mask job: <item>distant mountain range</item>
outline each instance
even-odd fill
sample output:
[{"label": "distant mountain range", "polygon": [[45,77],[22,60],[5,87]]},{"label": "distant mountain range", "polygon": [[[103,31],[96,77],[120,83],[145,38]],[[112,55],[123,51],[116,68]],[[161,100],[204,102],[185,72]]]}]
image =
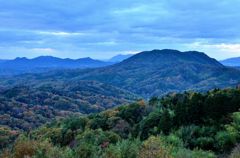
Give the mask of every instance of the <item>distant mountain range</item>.
[{"label": "distant mountain range", "polygon": [[237,58],[231,58],[220,61],[223,65],[228,66],[236,67],[240,67],[240,57],[235,57]]},{"label": "distant mountain range", "polygon": [[105,61],[93,59],[89,57],[77,59],[71,59],[67,58],[65,59],[49,56],[42,56],[31,59],[25,58],[27,57],[18,58],[11,60],[0,60],[0,76],[11,75],[17,75],[27,73],[41,73],[46,72],[51,70],[66,69],[77,69],[94,68],[103,67],[111,65],[122,61],[132,56],[131,54],[125,55],[123,55],[119,54]]},{"label": "distant mountain range", "polygon": [[31,59],[23,58],[17,58],[13,60],[0,60],[0,75],[15,75],[25,73],[36,73],[45,72],[50,70],[61,69],[73,69],[80,68],[78,69],[90,68],[94,68],[107,66],[113,64],[112,62],[106,62],[89,58],[71,59],[63,59],[50,56],[42,56],[35,58]]},{"label": "distant mountain range", "polygon": [[[55,80],[55,82],[63,82],[85,80],[92,80],[111,85],[131,92],[145,98],[162,95],[171,92],[176,92],[188,90],[194,90],[203,91],[215,88],[219,88],[237,85],[240,80],[240,71],[226,67],[214,59],[209,57],[203,53],[194,51],[186,52],[182,52],[175,50],[170,50],[166,49],[164,50],[157,50],[141,52],[119,63],[105,67],[85,70],[63,70],[33,75],[30,74],[16,77],[9,82],[12,85],[26,82],[35,84],[50,80]],[[5,80],[2,85],[7,84]]]}]

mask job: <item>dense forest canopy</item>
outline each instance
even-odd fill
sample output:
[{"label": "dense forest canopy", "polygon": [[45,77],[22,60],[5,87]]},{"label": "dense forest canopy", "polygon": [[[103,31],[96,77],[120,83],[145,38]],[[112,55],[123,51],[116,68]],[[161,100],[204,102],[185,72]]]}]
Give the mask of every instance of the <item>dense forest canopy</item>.
[{"label": "dense forest canopy", "polygon": [[[240,142],[240,89],[227,89],[221,90],[217,89],[203,93],[190,92],[180,93],[172,93],[161,98],[153,97],[147,104],[142,100],[128,105],[119,107],[99,113],[86,116],[76,116],[52,122],[45,125],[37,129],[21,135],[14,144],[9,146],[8,150],[3,150],[3,157],[23,158],[24,156],[28,156],[36,158],[50,158],[54,157],[63,158],[161,158],[214,158],[220,156],[224,157],[237,158],[240,156],[239,150],[240,146],[236,145]],[[1,140],[1,147],[6,147],[8,139],[2,139],[5,137],[12,137],[7,129],[2,129]]]},{"label": "dense forest canopy", "polygon": [[0,90],[0,125],[8,126],[10,128],[14,130],[28,130],[33,129],[39,126],[56,118],[69,116],[70,115],[82,115],[86,114],[99,112],[109,108],[132,102],[138,98],[137,96],[127,91],[108,85],[94,81],[78,81],[76,82],[70,82],[66,83],[58,82],[48,82],[39,84],[35,87],[31,86],[16,86],[12,88],[7,88],[3,90]]}]

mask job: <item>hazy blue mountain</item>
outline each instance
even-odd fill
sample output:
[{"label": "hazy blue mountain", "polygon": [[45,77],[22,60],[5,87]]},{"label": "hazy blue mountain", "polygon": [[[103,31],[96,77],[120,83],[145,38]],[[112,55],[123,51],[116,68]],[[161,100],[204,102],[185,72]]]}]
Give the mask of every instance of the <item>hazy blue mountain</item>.
[{"label": "hazy blue mountain", "polygon": [[30,59],[24,58],[26,57],[21,58],[17,58],[13,60],[9,60],[5,61],[5,60],[0,61],[0,75],[14,75],[24,73],[34,73],[45,72],[50,70],[59,69],[70,69],[81,68],[79,69],[88,68],[92,68],[103,67],[109,65],[113,63],[96,60],[90,58],[70,59],[63,59],[50,56],[41,56],[36,58]]},{"label": "hazy blue mountain", "polygon": [[117,55],[108,60],[110,62],[120,62],[134,55],[132,54],[128,54],[124,55],[121,54]]},{"label": "hazy blue mountain", "polygon": [[143,97],[148,98],[152,96],[162,95],[171,92],[175,92],[189,90],[194,90],[203,91],[214,88],[218,88],[234,86],[240,82],[240,72],[239,70],[226,67],[214,59],[209,57],[203,53],[194,51],[188,52],[182,52],[175,50],[154,50],[152,51],[147,51],[139,53],[119,63],[109,66],[101,68],[81,70],[75,70],[53,71],[50,73],[46,73],[31,75],[32,74],[17,77],[7,81],[1,82],[1,85],[7,85],[9,82],[11,85],[24,83],[28,80],[28,84],[37,84],[44,81],[53,80],[56,82],[63,82],[85,80],[93,80],[121,88]]},{"label": "hazy blue mountain", "polygon": [[201,91],[207,90],[213,88],[224,87],[233,85],[240,81],[240,72],[234,69],[228,68],[224,66],[216,60],[209,57],[204,53],[192,51],[190,52],[182,52],[175,50],[155,50],[151,51],[147,51],[139,53],[120,63],[104,68],[93,70],[78,77],[78,79],[85,80],[95,80],[117,86],[142,96],[146,97],[150,97],[154,95],[161,95],[169,92],[189,90],[193,89]]},{"label": "hazy blue mountain", "polygon": [[231,58],[220,61],[223,65],[227,66],[238,67],[240,66],[240,57],[235,57],[237,58]]}]

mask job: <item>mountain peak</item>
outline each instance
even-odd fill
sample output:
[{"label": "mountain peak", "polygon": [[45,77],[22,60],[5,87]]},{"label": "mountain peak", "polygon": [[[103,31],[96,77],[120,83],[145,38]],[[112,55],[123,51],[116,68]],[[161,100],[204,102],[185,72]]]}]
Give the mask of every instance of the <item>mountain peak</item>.
[{"label": "mountain peak", "polygon": [[95,60],[89,57],[83,57],[85,58],[80,58],[76,60],[89,61],[93,61]]},{"label": "mountain peak", "polygon": [[18,57],[13,60],[19,61],[22,60],[30,60],[28,58],[24,57]]},{"label": "mountain peak", "polygon": [[155,50],[141,52],[135,55],[124,61],[126,63],[132,62],[135,63],[147,63],[153,65],[166,65],[164,64],[171,65],[175,65],[181,63],[190,63],[201,64],[205,65],[212,66],[222,67],[223,65],[219,63],[219,62],[212,58],[211,58],[202,52],[194,51],[190,51],[182,52],[177,50],[167,49],[157,50],[159,49],[153,49]]}]

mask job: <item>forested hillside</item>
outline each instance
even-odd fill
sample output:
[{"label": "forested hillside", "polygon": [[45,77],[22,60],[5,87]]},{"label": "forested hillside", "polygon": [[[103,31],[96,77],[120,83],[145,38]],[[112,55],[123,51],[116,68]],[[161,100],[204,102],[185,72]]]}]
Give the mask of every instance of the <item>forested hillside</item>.
[{"label": "forested hillside", "polygon": [[103,111],[103,110],[131,102],[137,99],[137,97],[129,92],[122,90],[118,88],[94,81],[83,81],[63,83],[61,82],[52,82],[48,82],[39,84],[34,86],[19,86],[0,90],[0,125],[4,125],[9,127],[15,130],[24,130],[24,131],[35,128],[57,117],[63,117],[75,114],[86,114],[98,112]]},{"label": "forested hillside", "polygon": [[126,89],[130,91],[146,98],[149,98],[153,96],[157,96],[166,94],[170,92],[178,92],[186,90],[192,90],[205,91],[214,88],[218,88],[236,85],[240,80],[240,71],[225,67],[217,61],[200,52],[182,52],[175,50],[155,50],[151,51],[147,51],[139,53],[118,64],[104,68],[96,69],[78,76],[77,79],[92,80],[96,80]]},{"label": "forested hillside", "polygon": [[[123,106],[92,115],[79,117],[73,117],[53,122],[20,136],[13,146],[4,151],[2,157],[7,158],[12,156],[15,158],[22,158],[25,156],[37,158],[50,158],[54,157],[61,158],[155,158],[213,158],[217,157],[236,158],[240,156],[239,148],[240,138],[240,89],[230,89],[220,90],[216,89],[206,93],[186,92],[181,94],[173,93],[161,98],[153,98],[147,103],[140,101],[129,105]],[[5,145],[6,146],[8,140],[5,140]]]}]

